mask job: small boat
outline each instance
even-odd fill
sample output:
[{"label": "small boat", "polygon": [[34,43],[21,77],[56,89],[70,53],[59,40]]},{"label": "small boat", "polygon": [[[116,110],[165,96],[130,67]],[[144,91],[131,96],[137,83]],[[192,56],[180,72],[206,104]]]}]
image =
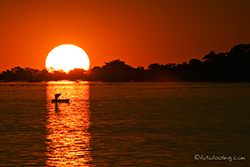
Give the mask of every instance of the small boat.
[{"label": "small boat", "polygon": [[69,100],[71,99],[59,99],[55,100],[57,99],[52,99],[52,103],[57,103],[58,102],[65,103],[69,103]]},{"label": "small boat", "polygon": [[57,102],[64,103],[69,103],[69,100],[71,99],[58,99],[58,97],[62,94],[55,94],[55,99],[52,99],[52,103],[59,103]]}]

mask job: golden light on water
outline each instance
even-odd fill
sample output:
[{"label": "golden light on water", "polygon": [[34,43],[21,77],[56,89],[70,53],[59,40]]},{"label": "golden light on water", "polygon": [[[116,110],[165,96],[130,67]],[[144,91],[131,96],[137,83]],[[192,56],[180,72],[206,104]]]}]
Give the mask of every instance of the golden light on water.
[{"label": "golden light on water", "polygon": [[[46,150],[47,159],[46,164],[49,166],[58,166],[62,167],[67,166],[84,166],[88,167],[94,165],[91,165],[92,159],[91,152],[91,148],[90,144],[91,136],[88,130],[91,123],[90,121],[89,98],[89,86],[87,82],[78,83],[72,82],[49,82],[46,89],[47,95],[47,108],[48,112],[47,121],[47,152]],[[70,103],[61,103],[55,104],[51,103],[51,99],[54,99],[54,95],[57,93],[62,93],[61,98],[70,98]]]}]

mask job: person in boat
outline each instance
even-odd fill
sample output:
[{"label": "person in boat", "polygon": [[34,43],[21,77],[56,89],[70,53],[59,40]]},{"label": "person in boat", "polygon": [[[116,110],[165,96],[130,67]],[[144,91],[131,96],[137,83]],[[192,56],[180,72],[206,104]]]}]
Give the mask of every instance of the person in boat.
[{"label": "person in boat", "polygon": [[55,94],[55,99],[52,99],[52,102],[56,103],[59,102],[64,102],[68,103],[69,101],[69,99],[58,99],[58,97],[62,94]]},{"label": "person in boat", "polygon": [[58,97],[62,94],[55,94],[55,101],[58,101]]}]

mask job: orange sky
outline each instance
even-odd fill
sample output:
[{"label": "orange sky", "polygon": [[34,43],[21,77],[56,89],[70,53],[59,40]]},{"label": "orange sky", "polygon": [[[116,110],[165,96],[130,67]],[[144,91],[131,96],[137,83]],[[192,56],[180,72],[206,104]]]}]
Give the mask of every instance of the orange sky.
[{"label": "orange sky", "polygon": [[84,49],[89,56],[90,60],[90,67],[101,66],[106,62],[119,58],[134,67],[141,66],[147,67],[150,64],[156,62],[161,64],[172,63],[180,63],[188,61],[192,58],[196,58],[200,59],[212,50],[219,52],[227,52],[232,47],[237,44],[244,43],[250,43],[250,0],[244,0],[139,0],[41,0],[1,0],[0,3],[0,71],[8,69],[17,66],[41,69],[45,68],[45,60],[48,53],[55,47],[61,44],[74,44]]}]

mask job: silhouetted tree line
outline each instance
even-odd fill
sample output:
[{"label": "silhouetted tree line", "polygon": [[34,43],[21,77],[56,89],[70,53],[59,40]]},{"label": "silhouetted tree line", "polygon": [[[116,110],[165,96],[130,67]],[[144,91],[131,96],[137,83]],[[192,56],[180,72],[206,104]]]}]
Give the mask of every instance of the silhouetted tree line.
[{"label": "silhouetted tree line", "polygon": [[235,46],[228,53],[216,53],[213,51],[204,56],[202,60],[196,59],[191,59],[188,63],[184,62],[180,64],[169,63],[164,65],[156,63],[150,64],[147,69],[140,67],[135,68],[118,59],[107,62],[101,67],[97,66],[88,71],[81,69],[76,69],[72,70],[68,73],[61,71],[54,71],[53,73],[49,73],[46,69],[40,70],[29,68],[16,67],[9,70],[3,71],[0,75],[0,80],[7,81],[26,81],[35,82],[55,80],[61,80],[65,79],[72,80],[103,81],[110,82],[147,81],[153,82],[158,81],[208,81],[231,82],[250,82],[250,44],[240,44]]},{"label": "silhouetted tree line", "polygon": [[29,68],[22,68],[18,66],[19,67],[15,67],[10,70],[2,71],[2,73],[0,75],[0,80],[5,81],[19,81],[38,82],[44,81],[59,80],[66,80],[64,79],[71,80],[76,80],[80,79],[82,80],[86,80],[87,73],[88,72],[82,69],[76,69],[72,70],[68,73],[66,73],[63,71],[55,71],[51,73],[49,73],[46,69],[40,70]]}]

